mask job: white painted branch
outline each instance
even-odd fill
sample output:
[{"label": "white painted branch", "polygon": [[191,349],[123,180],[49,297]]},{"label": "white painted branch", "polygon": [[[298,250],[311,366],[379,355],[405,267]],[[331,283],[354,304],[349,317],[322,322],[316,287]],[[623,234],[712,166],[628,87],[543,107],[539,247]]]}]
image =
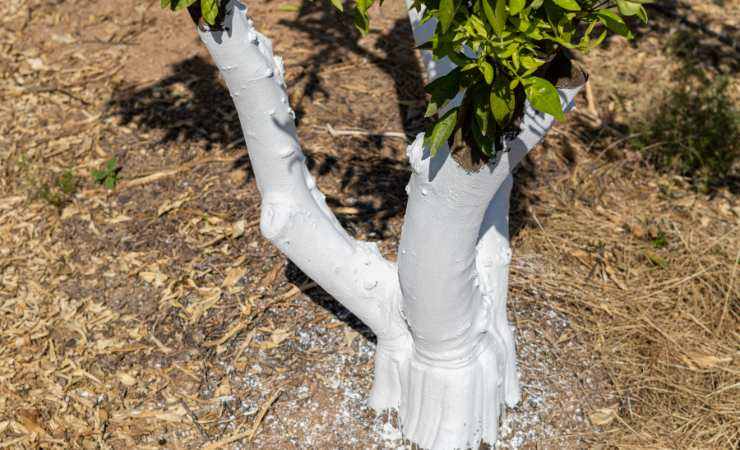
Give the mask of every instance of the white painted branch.
[{"label": "white painted branch", "polygon": [[[433,38],[437,20],[433,18],[422,24],[420,23],[423,17],[424,5],[420,11],[413,8],[413,0],[404,0],[408,11],[409,20],[413,31],[414,42],[417,46],[421,45],[429,41]],[[456,66],[447,56],[438,60],[434,60],[431,50],[421,50],[422,61],[425,67],[427,73],[428,81],[431,81],[452,71]]]},{"label": "white painted branch", "polygon": [[228,3],[224,31],[199,30],[200,35],[225,80],[238,112],[258,187],[262,195],[261,231],[303,271],[365,323],[381,338],[406,333],[397,311],[400,294],[395,267],[381,256],[376,245],[352,239],[342,228],[326,204],[306,166],[296,135],[293,112],[288,104],[283,77],[282,59],[273,56],[271,42],[256,30],[246,14],[247,8],[236,0]]}]

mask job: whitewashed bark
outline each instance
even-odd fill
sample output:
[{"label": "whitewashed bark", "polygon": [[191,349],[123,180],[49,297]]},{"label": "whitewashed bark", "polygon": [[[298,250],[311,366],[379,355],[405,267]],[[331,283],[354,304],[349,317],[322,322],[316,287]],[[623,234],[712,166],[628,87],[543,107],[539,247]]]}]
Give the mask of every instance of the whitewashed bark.
[{"label": "whitewashed bark", "polygon": [[[495,442],[500,411],[504,402],[512,406],[519,400],[513,335],[506,316],[506,297],[509,261],[508,210],[513,168],[541,139],[552,124],[552,117],[537,113],[527,105],[521,133],[495,161],[474,172],[465,171],[451,156],[446,145],[433,158],[423,146],[423,133],[407,149],[412,170],[408,188],[409,200],[396,265],[383,258],[374,244],[354,240],[342,229],[305,166],[285,89],[281,59],[273,55],[270,41],[255,30],[244,4],[231,0],[223,31],[198,31],[223,76],[237,109],[262,199],[261,232],[309,276],[371,328],[378,338],[374,382],[368,404],[378,411],[397,410],[404,436],[424,449],[442,450],[476,447],[480,441]],[[424,55],[431,79],[444,74],[454,67],[449,61],[432,61],[429,54]],[[431,37],[434,24],[418,27],[418,14],[409,12],[417,44]],[[560,90],[564,108],[569,108],[578,89]]]},{"label": "whitewashed bark", "polygon": [[255,30],[243,4],[234,1],[229,3],[225,31],[198,30],[200,35],[224,79],[237,109],[250,157],[251,164],[262,199],[260,226],[262,234],[271,241],[311,278],[364,322],[379,336],[393,336],[406,332],[402,322],[397,319],[400,294],[395,266],[380,255],[376,245],[354,240],[343,229],[327,205],[313,178],[306,168],[294,125],[294,114],[289,105],[284,83],[282,59],[273,56],[271,42]]}]

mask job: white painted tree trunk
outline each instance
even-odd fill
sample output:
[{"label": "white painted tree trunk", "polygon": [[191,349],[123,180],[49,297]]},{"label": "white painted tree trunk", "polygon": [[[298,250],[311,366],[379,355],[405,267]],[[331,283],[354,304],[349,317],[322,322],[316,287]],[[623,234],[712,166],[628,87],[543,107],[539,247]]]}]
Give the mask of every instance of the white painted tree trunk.
[{"label": "white painted tree trunk", "polygon": [[[376,411],[397,410],[404,436],[423,448],[446,450],[478,446],[480,441],[495,442],[500,411],[504,403],[514,406],[519,400],[513,333],[506,317],[506,298],[509,260],[508,213],[513,168],[541,139],[554,120],[527,107],[521,134],[508,144],[508,150],[476,172],[465,171],[444,147],[432,158],[424,147],[422,134],[407,149],[412,171],[408,187],[409,199],[396,265],[381,256],[375,244],[354,240],[343,229],[327,205],[304,163],[285,89],[282,61],[273,55],[270,41],[256,31],[244,5],[235,0],[229,3],[224,31],[198,30],[226,82],[237,109],[257,183],[262,196],[261,231],[304,272],[372,329],[378,338],[374,385],[368,402]],[[424,42],[432,34],[434,23],[418,27],[418,14],[409,12],[417,43]],[[424,57],[431,78],[442,75],[454,67],[447,61],[433,62],[427,53]],[[560,90],[564,107],[569,109],[578,88]]]}]

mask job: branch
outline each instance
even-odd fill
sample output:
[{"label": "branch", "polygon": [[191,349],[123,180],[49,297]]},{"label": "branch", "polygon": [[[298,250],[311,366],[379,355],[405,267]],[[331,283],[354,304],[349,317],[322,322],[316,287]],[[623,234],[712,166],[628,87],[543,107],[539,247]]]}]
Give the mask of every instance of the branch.
[{"label": "branch", "polygon": [[400,320],[391,320],[400,296],[395,267],[381,256],[375,244],[355,240],[348,235],[329,208],[304,163],[305,158],[298,143],[293,113],[287,101],[282,60],[273,56],[271,42],[255,29],[245,6],[236,0],[227,3],[223,30],[207,30],[201,21],[199,33],[220,71],[236,106],[262,201],[260,228],[264,236],[270,240],[313,280],[364,322],[380,337],[401,332]]},{"label": "branch", "polygon": [[[482,297],[493,292],[492,281],[506,280],[507,271],[499,268],[508,266],[510,252],[508,242],[508,207],[512,171],[528,152],[538,144],[555,121],[553,117],[535,110],[526,102],[519,136],[505,143],[505,151],[476,171],[465,170],[451,157],[449,147],[445,144],[433,158],[423,146],[423,134],[409,148],[409,158],[413,171],[409,188],[409,199],[399,253],[399,275],[404,297],[404,309],[414,334],[425,337],[417,340],[417,351],[430,353],[429,357],[444,359],[465,357],[477,344],[476,338],[488,325],[487,320],[497,320],[486,310],[497,307]],[[412,0],[406,0],[416,43],[420,45],[432,38],[436,24],[434,18],[420,25],[423,12],[412,9]],[[430,80],[448,73],[456,66],[447,57],[434,61],[429,50],[421,50]],[[567,111],[573,106],[573,99],[582,86],[570,89],[559,89],[563,109]],[[487,269],[492,255],[483,255],[481,261],[475,261],[480,251],[494,253],[501,260],[496,269]],[[519,389],[511,387],[509,401],[515,404]],[[460,103],[461,94],[446,106],[451,109]],[[505,298],[506,286],[497,298]],[[505,322],[496,328],[506,327]]]}]

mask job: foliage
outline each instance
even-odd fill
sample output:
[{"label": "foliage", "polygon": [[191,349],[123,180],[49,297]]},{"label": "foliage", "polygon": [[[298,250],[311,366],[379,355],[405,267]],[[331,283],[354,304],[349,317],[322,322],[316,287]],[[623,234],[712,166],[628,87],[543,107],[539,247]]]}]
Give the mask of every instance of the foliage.
[{"label": "foliage", "polygon": [[698,88],[693,85],[697,83],[684,76],[679,86],[667,93],[664,100],[652,114],[652,119],[638,126],[638,132],[633,144],[644,153],[647,158],[661,170],[674,172],[691,178],[700,189],[705,190],[713,185],[725,183],[731,177],[733,169],[740,153],[740,109],[733,103],[729,90],[729,79],[721,76],[712,82],[701,76]]},{"label": "foliage", "polygon": [[[422,22],[436,21],[434,37],[421,47],[431,50],[435,59],[448,58],[458,66],[452,72],[428,84],[426,89],[431,98],[427,112],[428,117],[441,114],[426,135],[433,153],[460,128],[467,142],[490,156],[501,146],[504,133],[515,128],[526,98],[535,109],[560,119],[564,119],[553,75],[567,59],[557,58],[569,50],[588,51],[604,41],[608,29],[629,39],[633,36],[624,19],[634,15],[646,23],[647,15],[642,0],[560,0],[414,0],[414,7],[424,10]],[[355,23],[362,32],[368,32],[367,11],[373,0],[358,0],[355,9]],[[461,91],[465,92],[461,104],[446,111],[442,109]]]},{"label": "foliage", "polygon": [[110,190],[114,189],[118,181],[118,176],[119,168],[116,157],[108,160],[103,168],[99,170],[92,170],[92,178],[99,184],[103,185]]}]

